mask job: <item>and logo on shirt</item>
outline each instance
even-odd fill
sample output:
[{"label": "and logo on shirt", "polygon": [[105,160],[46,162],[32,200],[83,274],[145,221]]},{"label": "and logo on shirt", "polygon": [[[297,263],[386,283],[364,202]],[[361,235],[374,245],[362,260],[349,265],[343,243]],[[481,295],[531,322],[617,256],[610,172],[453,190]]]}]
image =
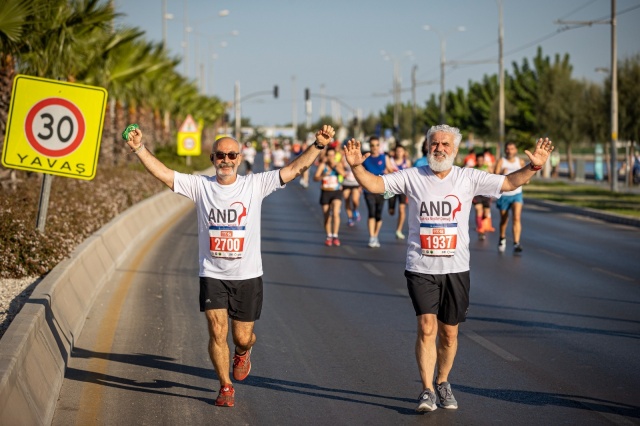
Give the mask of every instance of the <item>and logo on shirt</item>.
[{"label": "and logo on shirt", "polygon": [[243,223],[248,213],[247,209],[242,202],[235,202],[230,204],[230,208],[226,209],[220,209],[212,208],[209,213],[209,223],[210,251],[212,257],[237,259],[242,257],[244,246],[246,227]]},{"label": "and logo on shirt", "polygon": [[438,198],[428,201],[422,201],[420,205],[420,237],[422,254],[428,256],[453,256],[456,250],[458,225],[456,220],[456,216],[462,209],[462,204],[456,195],[450,194],[438,199]]}]

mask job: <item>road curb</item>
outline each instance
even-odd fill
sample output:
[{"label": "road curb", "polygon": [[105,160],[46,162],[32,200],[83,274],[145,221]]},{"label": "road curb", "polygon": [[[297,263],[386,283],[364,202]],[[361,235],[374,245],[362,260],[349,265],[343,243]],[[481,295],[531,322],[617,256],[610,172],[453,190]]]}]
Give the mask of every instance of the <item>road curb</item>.
[{"label": "road curb", "polygon": [[621,224],[637,227],[640,227],[640,219],[632,217],[597,210],[589,208],[579,207],[573,206],[552,201],[529,198],[525,198],[525,205],[528,203],[539,206],[547,207],[556,211],[564,212],[602,220],[612,223]]},{"label": "road curb", "polygon": [[194,204],[189,200],[166,190],[129,208],[91,236],[75,249],[71,256],[56,266],[39,284],[0,340],[0,425],[47,425],[51,424],[69,356],[95,299],[104,285],[113,275],[116,269],[137,247],[139,243],[160,227],[169,225],[187,212]]}]

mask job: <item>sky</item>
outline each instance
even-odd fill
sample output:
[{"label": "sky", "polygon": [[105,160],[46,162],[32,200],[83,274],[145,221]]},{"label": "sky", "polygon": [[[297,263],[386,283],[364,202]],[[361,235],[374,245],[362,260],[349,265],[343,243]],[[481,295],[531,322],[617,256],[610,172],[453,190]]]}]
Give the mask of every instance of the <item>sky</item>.
[{"label": "sky", "polygon": [[[304,98],[305,88],[309,89],[311,97],[311,122],[317,121],[322,111],[327,116],[341,115],[344,119],[378,113],[393,101],[394,64],[401,80],[402,102],[411,102],[411,74],[415,66],[417,105],[424,105],[431,95],[440,93],[441,40],[445,40],[445,82],[447,91],[460,87],[466,90],[470,81],[481,81],[484,75],[498,74],[498,44],[499,8],[496,0],[115,0],[116,10],[124,15],[118,25],[138,27],[145,31],[145,40],[163,41],[163,1],[172,19],[166,19],[166,41],[171,55],[187,59],[176,70],[194,80],[205,94],[217,96],[225,102],[233,102],[235,84],[239,85],[243,117],[248,117],[254,125],[304,124],[307,119]],[[509,73],[514,63],[522,64],[525,58],[531,61],[540,45],[544,55],[569,54],[574,77],[603,83],[611,64],[611,26],[606,23],[565,30],[556,21],[592,21],[611,18],[611,0],[503,0],[505,69]],[[622,60],[640,53],[640,0],[617,0],[617,25],[618,59]],[[280,88],[277,100],[272,94],[274,84]]]}]

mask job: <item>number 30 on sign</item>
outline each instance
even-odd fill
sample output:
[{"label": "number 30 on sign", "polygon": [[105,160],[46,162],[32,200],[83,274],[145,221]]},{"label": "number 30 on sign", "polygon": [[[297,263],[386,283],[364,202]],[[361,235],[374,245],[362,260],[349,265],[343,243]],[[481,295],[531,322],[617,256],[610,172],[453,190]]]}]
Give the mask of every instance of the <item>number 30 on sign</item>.
[{"label": "number 30 on sign", "polygon": [[75,178],[89,180],[95,178],[107,96],[106,90],[102,88],[20,75],[15,78],[10,108],[2,162],[5,167],[41,172]]}]

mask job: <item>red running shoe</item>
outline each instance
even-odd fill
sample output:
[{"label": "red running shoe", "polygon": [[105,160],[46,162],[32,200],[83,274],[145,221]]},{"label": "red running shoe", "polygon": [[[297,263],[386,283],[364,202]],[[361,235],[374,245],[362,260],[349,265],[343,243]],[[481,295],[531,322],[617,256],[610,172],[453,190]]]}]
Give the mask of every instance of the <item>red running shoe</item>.
[{"label": "red running shoe", "polygon": [[240,381],[244,380],[249,374],[251,369],[251,363],[250,359],[251,349],[250,349],[242,355],[235,353],[233,359],[233,376],[235,380]]},{"label": "red running shoe", "polygon": [[333,245],[336,246],[340,246],[341,244],[340,240],[336,237],[334,237],[333,240]]},{"label": "red running shoe", "polygon": [[325,241],[325,245],[328,246],[332,246],[333,244],[333,239],[331,237],[327,237]]},{"label": "red running shoe", "polygon": [[235,390],[231,384],[228,384],[221,387],[219,393],[218,397],[217,397],[214,405],[224,407],[234,407],[234,400]]}]

